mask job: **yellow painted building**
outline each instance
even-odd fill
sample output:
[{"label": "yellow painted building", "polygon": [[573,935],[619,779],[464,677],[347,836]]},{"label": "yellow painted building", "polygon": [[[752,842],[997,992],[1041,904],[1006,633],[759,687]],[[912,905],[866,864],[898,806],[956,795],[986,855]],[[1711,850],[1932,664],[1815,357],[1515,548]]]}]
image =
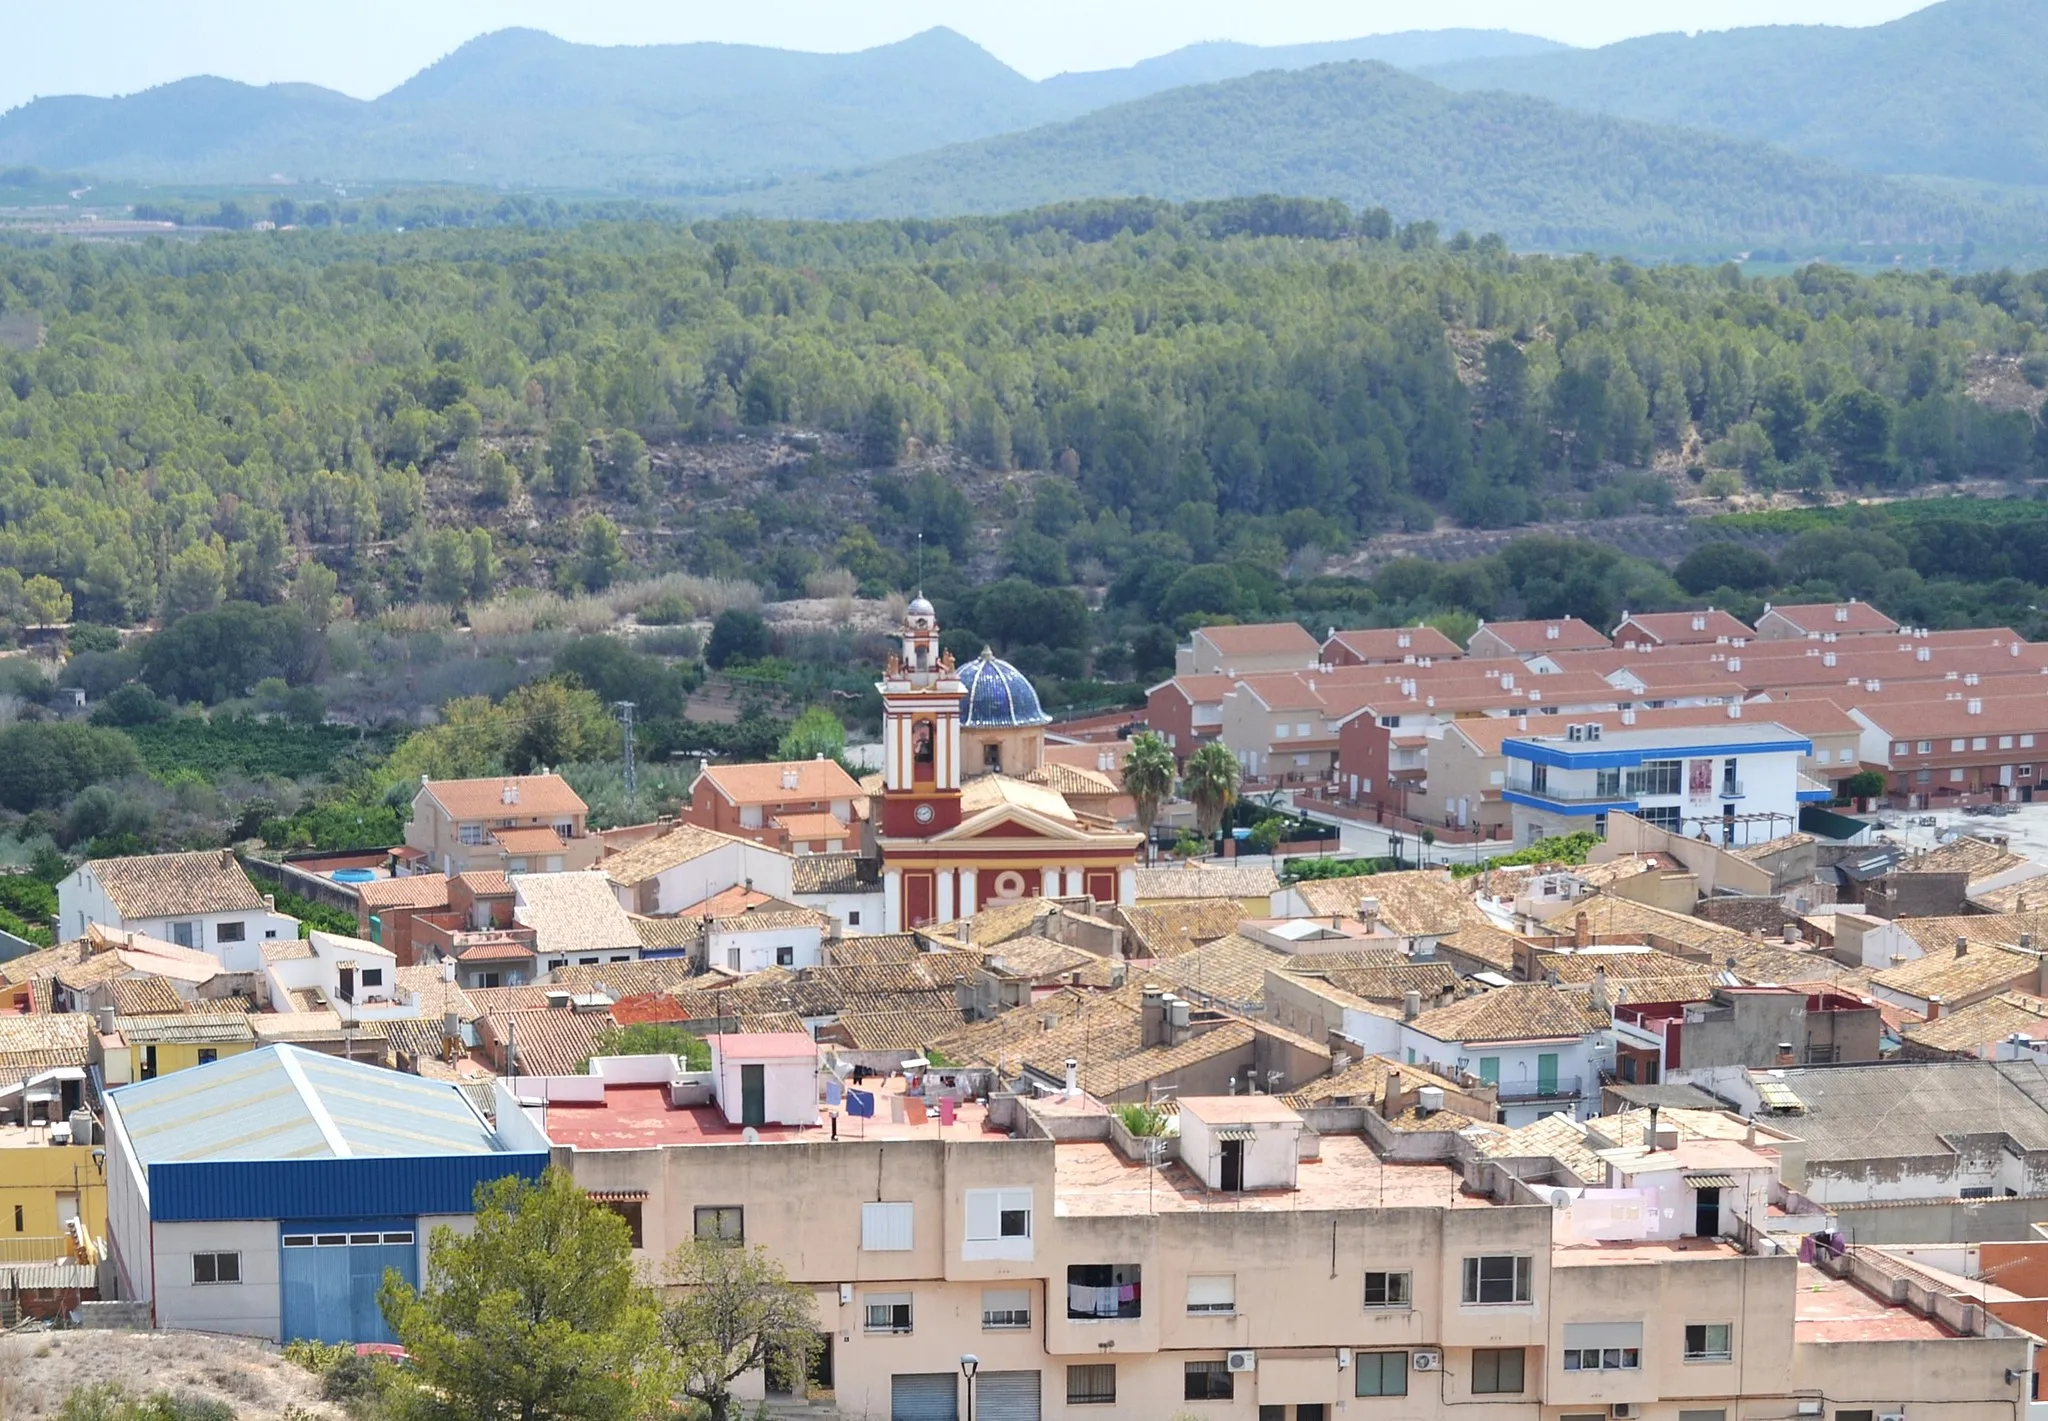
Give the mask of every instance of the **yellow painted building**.
[{"label": "yellow painted building", "polygon": [[258,1043],[247,1016],[237,1013],[190,1013],[115,1018],[115,1032],[98,1036],[93,1056],[101,1068],[103,1083],[108,1088],[154,1078],[253,1050]]},{"label": "yellow painted building", "polygon": [[[48,1144],[48,1127],[0,1126],[0,1262],[43,1262],[65,1258],[97,1263],[107,1231],[105,1179],[96,1146]],[[83,1226],[83,1246],[71,1228],[74,1220]]]}]

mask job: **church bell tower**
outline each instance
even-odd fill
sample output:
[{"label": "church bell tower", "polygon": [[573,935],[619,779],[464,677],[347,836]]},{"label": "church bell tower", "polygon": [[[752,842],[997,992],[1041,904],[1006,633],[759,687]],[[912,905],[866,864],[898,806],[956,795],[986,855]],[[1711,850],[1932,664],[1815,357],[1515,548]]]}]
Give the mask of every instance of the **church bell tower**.
[{"label": "church bell tower", "polygon": [[965,690],[950,656],[939,649],[939,630],[933,605],[920,594],[907,608],[899,654],[891,655],[885,678],[876,685],[883,699],[884,783],[880,800],[879,831],[885,838],[922,838],[955,827],[961,821],[961,712]]}]

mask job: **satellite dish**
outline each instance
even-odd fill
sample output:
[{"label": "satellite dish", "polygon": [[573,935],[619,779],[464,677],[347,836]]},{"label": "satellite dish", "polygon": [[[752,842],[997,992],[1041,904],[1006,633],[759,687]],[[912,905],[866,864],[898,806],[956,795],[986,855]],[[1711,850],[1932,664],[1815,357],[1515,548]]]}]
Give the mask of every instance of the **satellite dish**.
[{"label": "satellite dish", "polygon": [[749,1126],[744,1129],[742,1133],[743,1142],[750,1145],[759,1143],[760,1137],[757,1128]]},{"label": "satellite dish", "polygon": [[1559,1209],[1569,1209],[1573,1203],[1573,1199],[1569,1192],[1562,1190],[1555,1190],[1551,1192],[1550,1201],[1553,1207]]}]

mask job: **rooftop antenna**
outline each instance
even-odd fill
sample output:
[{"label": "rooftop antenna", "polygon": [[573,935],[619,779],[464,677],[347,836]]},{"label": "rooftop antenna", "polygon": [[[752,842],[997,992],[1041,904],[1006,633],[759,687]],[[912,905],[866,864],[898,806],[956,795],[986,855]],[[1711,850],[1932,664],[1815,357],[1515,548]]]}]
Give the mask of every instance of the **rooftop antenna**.
[{"label": "rooftop antenna", "polygon": [[922,529],[917,532],[916,561],[917,596],[923,596],[923,574],[925,538]]}]

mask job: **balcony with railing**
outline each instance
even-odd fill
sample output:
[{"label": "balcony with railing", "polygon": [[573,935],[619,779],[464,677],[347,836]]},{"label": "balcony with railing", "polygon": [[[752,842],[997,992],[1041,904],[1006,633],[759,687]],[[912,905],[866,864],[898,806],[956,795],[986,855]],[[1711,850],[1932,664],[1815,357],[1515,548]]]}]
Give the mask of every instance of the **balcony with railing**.
[{"label": "balcony with railing", "polygon": [[1548,1100],[1577,1099],[1581,1097],[1581,1076],[1563,1076],[1551,1077],[1539,1075],[1539,1077],[1497,1082],[1498,1099],[1503,1103]]},{"label": "balcony with railing", "polygon": [[1547,780],[1537,781],[1525,776],[1510,776],[1504,786],[1505,790],[1560,804],[1601,803],[1623,804],[1630,801],[1634,795],[1622,792],[1619,785],[1609,781],[1601,781],[1591,785],[1558,784]]}]

